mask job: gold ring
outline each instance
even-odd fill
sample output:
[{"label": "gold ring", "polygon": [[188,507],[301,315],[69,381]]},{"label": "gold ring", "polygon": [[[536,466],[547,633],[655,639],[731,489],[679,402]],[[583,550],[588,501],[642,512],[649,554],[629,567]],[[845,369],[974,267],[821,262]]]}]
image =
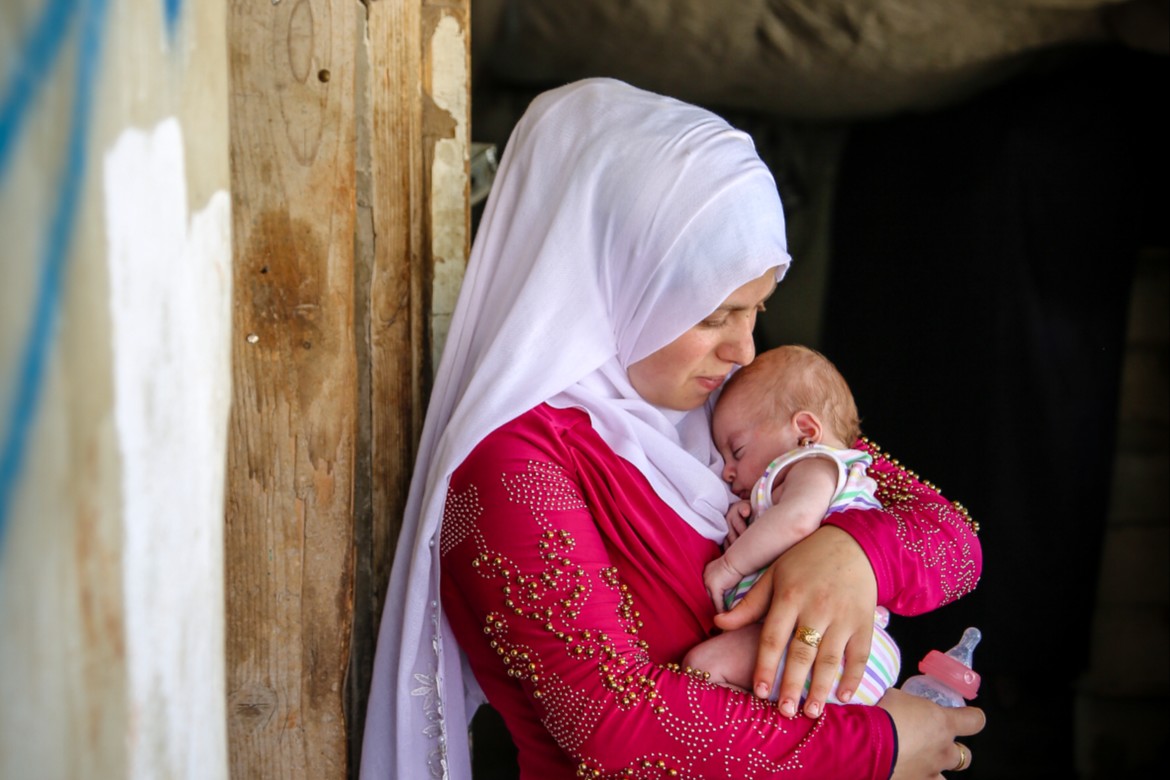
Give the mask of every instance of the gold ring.
[{"label": "gold ring", "polygon": [[814,648],[818,647],[822,639],[822,634],[818,631],[810,627],[804,626],[799,626],[796,631],[796,639]]},{"label": "gold ring", "polygon": [[958,748],[960,754],[958,764],[950,771],[961,771],[965,769],[969,762],[969,754],[965,747],[961,744],[956,742],[955,744]]}]

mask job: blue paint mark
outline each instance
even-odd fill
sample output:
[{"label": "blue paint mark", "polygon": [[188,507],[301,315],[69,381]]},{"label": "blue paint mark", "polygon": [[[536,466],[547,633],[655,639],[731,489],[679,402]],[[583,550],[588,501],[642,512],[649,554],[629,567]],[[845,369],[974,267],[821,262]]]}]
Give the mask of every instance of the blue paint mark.
[{"label": "blue paint mark", "polygon": [[79,0],[49,0],[15,60],[15,71],[5,88],[0,106],[0,182],[4,179],[8,163],[15,148],[20,131],[34,96],[48,75],[65,39]]},{"label": "blue paint mark", "polygon": [[[87,167],[87,148],[95,79],[100,61],[107,0],[51,0],[26,47],[27,61],[18,65],[18,74],[11,94],[18,96],[10,102],[6,96],[0,122],[0,181],[29,105],[60,51],[66,29],[77,13],[81,15],[73,101],[65,163],[58,189],[58,200],[47,226],[30,335],[20,359],[16,388],[0,455],[0,546],[5,538],[13,492],[22,466],[29,430],[36,415],[47,356],[50,350],[57,321],[63,278]],[[60,25],[58,33],[47,30],[49,20]],[[28,63],[39,63],[42,67],[33,69]],[[34,76],[41,78],[40,84],[32,81]],[[53,12],[67,15],[53,17]]]},{"label": "blue paint mark", "polygon": [[182,8],[182,0],[163,0],[164,4],[164,11],[166,26],[169,37],[173,38],[174,34]]}]

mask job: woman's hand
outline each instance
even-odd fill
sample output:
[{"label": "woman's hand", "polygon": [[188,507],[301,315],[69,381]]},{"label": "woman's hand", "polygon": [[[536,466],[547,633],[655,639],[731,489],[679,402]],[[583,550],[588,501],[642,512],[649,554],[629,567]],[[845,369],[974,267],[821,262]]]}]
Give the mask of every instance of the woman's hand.
[{"label": "woman's hand", "polygon": [[985,715],[981,709],[973,707],[944,708],[926,700],[891,688],[877,704],[889,712],[894,722],[898,741],[897,758],[891,780],[917,780],[942,778],[942,772],[960,771],[969,768],[973,759],[970,748],[956,739],[978,733],[985,726]]},{"label": "woman's hand", "polygon": [[[811,668],[812,682],[803,710],[809,718],[819,717],[843,658],[846,662],[836,696],[846,702],[860,683],[868,660],[878,588],[873,570],[863,550],[848,533],[834,526],[823,526],[777,559],[733,610],[716,616],[715,623],[724,630],[739,628],[765,617],[753,679],[753,692],[766,699],[771,692],[782,652],[788,650],[778,701],[782,714],[794,716]],[[808,628],[820,633],[820,641],[811,644],[793,635],[798,628]]]}]

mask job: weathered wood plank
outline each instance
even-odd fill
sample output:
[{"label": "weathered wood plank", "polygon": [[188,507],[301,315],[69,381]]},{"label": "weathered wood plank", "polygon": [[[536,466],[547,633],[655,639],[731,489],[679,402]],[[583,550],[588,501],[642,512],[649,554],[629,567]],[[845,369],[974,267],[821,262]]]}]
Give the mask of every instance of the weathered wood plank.
[{"label": "weathered wood plank", "polygon": [[359,451],[354,539],[356,556],[354,630],[347,698],[351,766],[358,767],[379,619],[397,532],[408,488],[415,448],[421,429],[425,374],[422,222],[420,41],[419,0],[383,0],[367,4],[365,47],[359,60],[357,135],[359,150],[358,308],[357,315],[359,361],[361,447]]},{"label": "weathered wood plank", "polygon": [[229,12],[231,143],[235,303],[233,315],[233,406],[228,459],[226,545],[228,719],[231,770],[235,777],[340,778],[346,775],[346,739],[342,689],[348,663],[353,591],[352,512],[357,416],[357,394],[354,328],[355,139],[353,95],[357,4],[343,0],[300,0],[275,4],[234,1]]},{"label": "weathered wood plank", "polygon": [[434,365],[445,336],[468,252],[469,208],[468,173],[470,101],[469,1],[423,2],[416,0],[384,0],[368,4],[368,82],[359,86],[358,105],[368,100],[369,110],[359,121],[359,138],[368,137],[368,186],[359,190],[359,203],[369,205],[369,231],[359,230],[359,247],[369,252],[369,271],[359,273],[359,289],[368,291],[368,311],[358,313],[364,336],[362,373],[368,372],[369,403],[363,405],[363,442],[368,442],[368,472],[363,458],[359,499],[355,533],[357,570],[354,643],[347,710],[350,716],[352,760],[359,754],[377,628],[410,481]]},{"label": "weathered wood plank", "polygon": [[385,0],[369,5],[369,27],[372,93],[372,179],[371,200],[376,237],[370,298],[370,332],[372,419],[371,447],[373,525],[371,538],[373,598],[368,607],[379,616],[423,417],[425,392],[429,381],[425,321],[427,286],[425,268],[429,255],[423,237],[427,234],[422,144],[421,5],[417,0]]}]

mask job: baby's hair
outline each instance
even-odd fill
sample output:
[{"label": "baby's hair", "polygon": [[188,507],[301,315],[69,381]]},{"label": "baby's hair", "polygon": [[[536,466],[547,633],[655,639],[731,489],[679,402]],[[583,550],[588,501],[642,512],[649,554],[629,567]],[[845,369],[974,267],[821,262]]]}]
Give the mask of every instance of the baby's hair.
[{"label": "baby's hair", "polygon": [[725,397],[731,389],[746,395],[747,402],[772,419],[785,421],[798,411],[807,410],[818,415],[829,430],[848,447],[861,436],[860,421],[856,403],[845,379],[831,361],[816,350],[800,345],[786,345],[763,352],[751,363],[734,373],[722,390]]}]

